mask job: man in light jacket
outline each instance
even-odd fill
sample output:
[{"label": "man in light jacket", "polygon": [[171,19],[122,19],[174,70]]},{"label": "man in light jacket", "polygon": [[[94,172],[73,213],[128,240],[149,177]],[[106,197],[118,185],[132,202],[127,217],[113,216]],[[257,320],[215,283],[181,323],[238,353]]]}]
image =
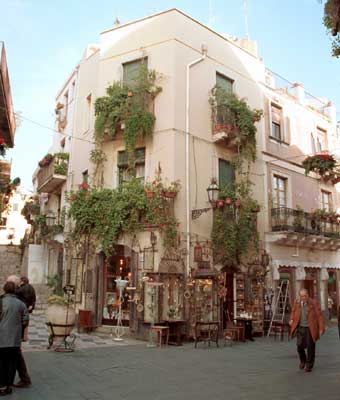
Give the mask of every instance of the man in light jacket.
[{"label": "man in light jacket", "polygon": [[4,396],[12,392],[11,386],[13,385],[15,376],[18,354],[20,350],[22,333],[22,326],[28,322],[29,318],[27,308],[23,302],[16,297],[16,287],[14,282],[6,282],[3,288],[5,294],[1,299],[0,334],[0,396]]}]

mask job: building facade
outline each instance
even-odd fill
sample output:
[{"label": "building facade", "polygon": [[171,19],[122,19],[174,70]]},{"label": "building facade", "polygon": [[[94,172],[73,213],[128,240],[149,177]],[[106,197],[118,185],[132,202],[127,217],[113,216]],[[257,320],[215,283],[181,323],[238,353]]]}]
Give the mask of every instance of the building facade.
[{"label": "building facade", "polygon": [[[91,311],[96,324],[116,325],[121,304],[123,323],[136,335],[145,336],[151,322],[185,320],[186,331],[190,336],[197,321],[233,319],[250,309],[258,319],[257,330],[263,332],[263,302],[271,289],[275,293],[281,279],[289,277],[291,301],[296,297],[299,287],[306,286],[325,308],[325,300],[331,290],[337,294],[337,241],[314,231],[293,232],[289,223],[281,223],[298,205],[307,213],[313,208],[337,207],[338,201],[336,186],[321,181],[317,175],[305,177],[301,163],[305,156],[317,152],[338,148],[333,107],[315,99],[316,105],[306,98],[301,85],[295,85],[293,93],[279,86],[257,54],[256,45],[249,41],[232,39],[222,36],[177,10],[168,11],[105,31],[100,36],[99,44],[88,46],[82,59],[63,86],[56,99],[56,133],[49,157],[43,159],[33,177],[47,225],[62,225],[61,231],[48,229],[48,237],[42,238],[42,262],[48,275],[62,272],[64,282],[75,285],[75,296],[78,308]],[[95,138],[95,100],[105,95],[107,87],[114,82],[126,82],[132,79],[142,61],[148,69],[157,71],[161,90],[151,103],[150,108],[156,118],[153,135],[137,141],[136,176],[143,182],[181,182],[181,189],[176,196],[163,199],[169,213],[177,219],[176,246],[167,249],[162,240],[163,231],[160,227],[142,222],[139,231],[132,233],[121,231],[113,255],[106,257],[101,247],[86,238],[74,242],[69,235],[75,222],[62,218],[69,206],[64,193],[81,190],[93,185],[114,189],[129,178],[124,137],[125,123],[120,123],[113,136],[106,135],[99,145],[105,160],[99,172],[91,160],[91,152],[97,145]],[[213,223],[218,212],[208,200],[207,191],[214,177],[219,187],[242,181],[242,174],[246,174],[252,182],[253,196],[261,206],[256,218],[251,217],[250,224],[256,223],[259,236],[259,245],[255,253],[239,266],[216,262],[212,240]],[[233,160],[240,147],[234,139],[225,113],[211,107],[211,92],[216,85],[246,101],[251,110],[263,110],[263,116],[253,121],[256,128],[256,158],[248,172],[233,170]],[[116,278],[126,279],[128,287],[120,299]],[[238,218],[240,205],[234,202],[233,218]],[[309,221],[307,214],[302,217]]]}]

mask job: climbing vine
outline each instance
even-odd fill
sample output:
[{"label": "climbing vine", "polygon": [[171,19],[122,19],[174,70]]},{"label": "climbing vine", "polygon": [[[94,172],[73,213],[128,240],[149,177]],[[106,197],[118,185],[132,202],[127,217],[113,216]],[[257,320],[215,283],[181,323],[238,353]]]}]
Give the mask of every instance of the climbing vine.
[{"label": "climbing vine", "polygon": [[74,227],[72,233],[73,240],[78,240],[84,235],[90,235],[95,242],[100,245],[106,257],[114,253],[119,234],[123,232],[130,233],[138,232],[148,225],[155,226],[162,232],[163,238],[163,243],[165,247],[175,247],[177,236],[177,221],[168,211],[168,202],[160,192],[155,193],[152,199],[147,197],[143,184],[137,179],[133,179],[116,189],[92,187],[81,188],[77,191],[72,191],[67,194],[67,199],[69,203],[69,207],[68,216],[74,221]]},{"label": "climbing vine", "polygon": [[135,160],[134,151],[136,147],[136,143],[139,138],[145,138],[152,135],[155,122],[155,117],[151,109],[151,106],[156,96],[161,92],[162,88],[156,84],[161,76],[153,70],[149,70],[144,62],[142,63],[139,70],[138,78],[132,82],[126,83],[115,82],[106,89],[106,96],[100,97],[95,101],[95,133],[96,149],[100,147],[106,135],[112,139],[119,130],[123,130],[123,140],[125,144],[128,156],[129,173],[134,176],[135,166]]}]

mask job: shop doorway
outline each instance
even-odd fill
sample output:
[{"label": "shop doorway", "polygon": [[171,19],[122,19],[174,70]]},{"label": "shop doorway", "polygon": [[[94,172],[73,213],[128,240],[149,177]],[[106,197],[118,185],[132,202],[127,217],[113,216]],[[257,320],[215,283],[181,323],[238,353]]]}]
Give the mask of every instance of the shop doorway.
[{"label": "shop doorway", "polygon": [[232,273],[224,273],[224,292],[225,296],[221,297],[222,311],[222,321],[223,329],[225,329],[228,321],[233,321],[234,317],[234,274]]},{"label": "shop doorway", "polygon": [[[117,318],[119,306],[119,294],[115,280],[118,278],[129,280],[131,279],[131,257],[126,257],[124,253],[124,246],[118,245],[120,246],[116,246],[116,254],[104,260],[103,299],[103,317],[102,321],[103,325],[115,325],[117,322]],[[125,289],[123,293],[122,310],[122,322],[124,326],[129,326],[130,319],[129,298],[128,292]]]},{"label": "shop doorway", "polygon": [[332,307],[330,313],[330,318],[333,318],[337,316],[338,304],[337,286],[336,271],[329,270],[328,272],[329,276],[328,283],[328,296],[331,298],[332,302]]},{"label": "shop doorway", "polygon": [[318,298],[317,283],[318,283],[317,276],[317,270],[315,269],[305,268],[306,276],[304,282],[303,280],[302,288],[306,289],[308,292],[310,298],[316,299]]}]

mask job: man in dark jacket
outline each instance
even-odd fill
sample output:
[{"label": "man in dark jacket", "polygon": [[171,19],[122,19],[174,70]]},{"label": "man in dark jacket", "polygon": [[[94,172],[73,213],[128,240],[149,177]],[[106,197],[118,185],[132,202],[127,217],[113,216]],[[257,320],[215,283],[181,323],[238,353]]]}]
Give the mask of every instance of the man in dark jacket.
[{"label": "man in dark jacket", "polygon": [[[20,279],[20,285],[18,288],[16,293],[19,298],[20,299],[25,303],[29,313],[31,313],[34,309],[36,300],[36,296],[35,291],[32,285],[29,284],[29,281],[27,277],[23,276]],[[28,324],[23,331],[23,341],[27,341],[28,337]]]},{"label": "man in dark jacket", "polygon": [[[13,385],[14,387],[21,388],[26,388],[31,386],[32,382],[29,374],[27,368],[22,352],[21,347],[20,347],[18,352],[17,354],[17,358],[16,369],[18,373],[20,379],[18,383]],[[20,284],[20,280],[17,276],[13,275],[12,275],[7,278],[7,282],[14,282],[16,286],[16,295],[19,299],[19,297],[17,294],[18,289]],[[27,320],[25,325],[29,323]]]}]

